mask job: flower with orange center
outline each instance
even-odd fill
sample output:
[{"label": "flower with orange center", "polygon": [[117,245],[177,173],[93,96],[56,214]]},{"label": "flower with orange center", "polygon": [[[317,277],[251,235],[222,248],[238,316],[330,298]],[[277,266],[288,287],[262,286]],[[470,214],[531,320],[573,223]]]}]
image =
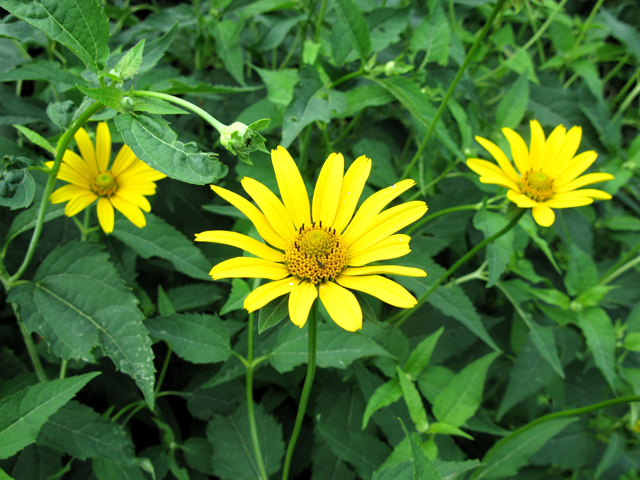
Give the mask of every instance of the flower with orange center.
[{"label": "flower with orange center", "polygon": [[[111,146],[111,138],[108,126],[105,122],[100,122],[97,127],[95,148],[87,132],[81,127],[74,136],[80,152],[81,156],[70,150],[65,151],[57,178],[70,183],[51,193],[50,200],[53,204],[67,202],[64,213],[71,218],[98,199],[97,210],[99,222],[105,233],[112,233],[114,226],[114,208],[118,210],[135,225],[141,228],[147,224],[142,210],[149,213],[151,207],[145,196],[154,195],[156,187],[154,182],[167,176],[156,171],[138,159],[127,145],[123,145],[110,168]],[[50,169],[55,162],[46,162]]]},{"label": "flower with orange center", "polygon": [[259,208],[241,196],[218,186],[210,187],[220,196],[235,206],[251,220],[260,235],[270,246],[240,233],[225,231],[208,231],[196,235],[196,240],[231,245],[242,249],[257,257],[235,257],[214,266],[210,273],[213,279],[246,277],[273,280],[251,292],[244,301],[244,307],[250,312],[257,310],[276,298],[288,294],[289,315],[293,323],[301,327],[306,323],[313,302],[319,297],[332,319],[345,330],[354,331],[362,328],[362,311],[357,299],[350,289],[365,292],[401,309],[416,306],[416,300],[403,286],[381,275],[386,274],[420,277],[427,274],[419,268],[388,265],[365,265],[402,256],[410,252],[409,245],[410,236],[395,233],[423,216],[427,209],[425,202],[413,201],[382,210],[392,201],[416,183],[411,180],[405,180],[376,193],[364,201],[356,213],[356,207],[371,169],[371,160],[363,156],[356,159],[344,175],[344,157],[340,154],[331,154],[322,167],[311,204],[304,182],[293,159],[284,147],[278,147],[271,156],[282,201],[263,184],[251,178],[244,178],[241,185]]},{"label": "flower with orange center", "polygon": [[561,125],[555,128],[547,140],[539,123],[534,119],[530,122],[531,132],[531,144],[529,149],[521,136],[509,128],[501,129],[510,144],[513,161],[518,171],[513,166],[503,151],[495,144],[481,137],[475,138],[494,157],[498,165],[484,160],[472,158],[467,160],[467,165],[475,172],[479,174],[481,183],[495,184],[508,188],[507,197],[521,208],[531,208],[534,219],[540,226],[551,226],[555,220],[553,209],[577,207],[591,204],[594,199],[606,200],[612,198],[608,193],[594,189],[579,189],[588,185],[613,179],[613,175],[606,173],[592,173],[580,176],[597,159],[597,152],[588,151],[575,156],[581,140],[582,132],[581,127],[573,127],[568,131]]}]

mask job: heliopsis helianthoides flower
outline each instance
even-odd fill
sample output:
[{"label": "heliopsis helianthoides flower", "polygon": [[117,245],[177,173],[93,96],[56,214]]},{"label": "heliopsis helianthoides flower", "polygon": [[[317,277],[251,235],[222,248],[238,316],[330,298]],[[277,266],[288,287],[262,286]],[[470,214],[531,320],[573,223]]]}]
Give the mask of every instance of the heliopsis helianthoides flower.
[{"label": "heliopsis helianthoides flower", "polygon": [[[105,233],[112,233],[114,226],[114,207],[135,225],[141,228],[147,224],[142,210],[149,213],[150,205],[145,196],[154,195],[156,188],[155,181],[167,176],[156,171],[137,158],[128,145],[123,145],[110,168],[111,146],[111,138],[108,126],[105,122],[100,122],[97,127],[95,147],[87,132],[81,127],[74,136],[80,151],[81,156],[70,150],[65,151],[57,178],[70,183],[52,193],[49,200],[54,204],[68,202],[65,208],[65,215],[72,217],[97,200],[97,211],[99,222]],[[54,162],[46,162],[50,169]]]},{"label": "heliopsis helianthoides flower", "polygon": [[402,256],[409,252],[409,236],[396,232],[423,216],[427,209],[425,202],[412,201],[383,210],[389,203],[416,183],[411,180],[405,180],[378,192],[365,200],[354,215],[360,197],[371,169],[371,160],[363,156],[355,160],[345,175],[343,155],[332,153],[323,165],[310,203],[305,185],[296,165],[286,149],[279,147],[270,153],[282,201],[265,186],[251,178],[244,178],[241,185],[259,208],[238,194],[216,186],[210,187],[220,196],[235,206],[250,219],[267,244],[236,232],[222,231],[208,231],[196,235],[196,240],[236,246],[255,256],[233,258],[216,265],[209,274],[215,279],[241,277],[261,278],[272,280],[251,292],[244,301],[244,307],[250,312],[257,310],[276,298],[288,294],[288,311],[293,323],[301,327],[305,324],[312,305],[318,296],[333,320],[345,330],[356,331],[362,327],[362,310],[352,290],[363,291],[399,308],[410,308],[416,305],[416,300],[403,286],[381,275],[386,274],[421,277],[427,274],[419,268],[388,265],[365,265]]},{"label": "heliopsis helianthoides flower", "polygon": [[588,151],[575,156],[581,140],[582,132],[581,127],[573,127],[568,131],[561,125],[555,128],[546,140],[540,123],[533,119],[530,123],[531,133],[531,144],[529,149],[521,136],[509,128],[501,129],[510,144],[513,161],[518,171],[516,171],[504,152],[495,144],[481,137],[475,139],[494,157],[499,165],[480,159],[468,159],[467,164],[473,171],[479,174],[481,183],[495,184],[508,188],[507,197],[521,208],[531,208],[534,219],[540,226],[551,226],[555,220],[553,209],[577,207],[591,204],[594,199],[605,200],[612,198],[608,193],[594,189],[579,189],[585,186],[613,179],[613,175],[606,173],[592,173],[580,176],[596,160],[597,152]]}]

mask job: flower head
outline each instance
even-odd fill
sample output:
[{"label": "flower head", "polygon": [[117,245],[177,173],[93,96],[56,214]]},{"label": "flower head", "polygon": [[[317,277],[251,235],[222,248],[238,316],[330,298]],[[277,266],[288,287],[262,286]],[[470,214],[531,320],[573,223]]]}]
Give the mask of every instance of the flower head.
[{"label": "flower head", "polygon": [[284,147],[278,147],[271,156],[282,200],[260,183],[246,176],[240,183],[259,208],[239,195],[218,186],[210,187],[220,196],[235,206],[251,220],[260,235],[270,246],[242,234],[226,231],[208,231],[196,235],[196,240],[236,246],[256,256],[231,258],[215,266],[210,273],[213,279],[241,277],[264,278],[272,281],[255,289],[244,301],[244,307],[252,313],[276,298],[289,293],[288,308],[292,322],[301,327],[305,324],[311,307],[318,296],[333,320],[345,330],[354,331],[362,328],[362,312],[355,295],[347,289],[365,292],[401,309],[416,306],[416,300],[404,287],[380,274],[388,274],[420,277],[427,274],[418,268],[387,265],[365,265],[374,262],[396,258],[409,253],[409,236],[395,233],[420,218],[428,209],[424,202],[412,201],[383,210],[389,203],[416,183],[411,180],[405,180],[378,192],[365,200],[356,213],[356,207],[371,169],[371,160],[364,156],[358,157],[344,175],[344,157],[340,154],[331,154],[323,165],[310,203],[305,185],[293,159]]},{"label": "flower head", "polygon": [[577,207],[591,204],[594,199],[606,200],[612,198],[608,193],[594,189],[579,189],[584,186],[613,179],[613,175],[606,173],[592,173],[580,176],[597,159],[597,152],[588,151],[575,156],[581,140],[582,132],[581,127],[573,127],[568,131],[561,125],[555,128],[547,139],[539,123],[533,119],[530,123],[531,131],[531,144],[529,149],[521,136],[509,128],[503,128],[503,132],[510,144],[512,155],[517,171],[500,148],[492,142],[480,137],[475,138],[495,158],[499,166],[481,159],[468,159],[467,164],[473,171],[479,174],[481,183],[495,184],[508,188],[507,197],[521,208],[531,208],[535,221],[542,226],[549,226],[554,223],[555,215],[552,209]]},{"label": "flower head", "polygon": [[[105,233],[112,233],[114,226],[114,207],[122,213],[135,225],[141,228],[147,224],[142,210],[149,213],[150,205],[145,196],[154,194],[156,187],[154,182],[167,176],[156,171],[138,159],[127,145],[123,145],[109,170],[111,151],[111,137],[107,123],[101,121],[97,128],[95,148],[87,132],[81,127],[74,136],[80,151],[81,156],[69,150],[65,152],[57,178],[70,183],[52,193],[50,200],[53,204],[67,202],[64,213],[71,218],[97,199],[97,211],[100,224]],[[47,162],[47,166],[51,168],[55,162]]]}]

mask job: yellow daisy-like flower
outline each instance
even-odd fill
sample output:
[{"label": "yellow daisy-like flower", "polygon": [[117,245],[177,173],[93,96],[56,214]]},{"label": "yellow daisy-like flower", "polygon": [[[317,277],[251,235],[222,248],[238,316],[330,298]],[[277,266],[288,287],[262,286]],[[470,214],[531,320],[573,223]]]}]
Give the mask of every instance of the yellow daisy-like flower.
[{"label": "yellow daisy-like flower", "polygon": [[531,133],[531,144],[529,149],[520,135],[507,127],[502,130],[510,145],[513,159],[518,172],[514,168],[503,151],[495,144],[481,137],[474,137],[495,158],[499,166],[481,159],[468,159],[467,164],[473,171],[479,174],[481,183],[495,184],[508,188],[507,197],[521,208],[531,208],[534,219],[540,226],[551,226],[555,220],[555,215],[552,209],[577,207],[591,204],[594,199],[607,200],[612,198],[609,194],[600,190],[579,188],[592,184],[613,179],[613,175],[606,173],[592,173],[580,176],[597,159],[597,152],[589,151],[576,155],[582,136],[582,128],[574,127],[568,131],[561,125],[555,128],[547,140],[539,122],[533,119],[530,123]]},{"label": "yellow daisy-like flower", "polygon": [[318,296],[333,320],[345,330],[356,331],[362,327],[362,310],[356,298],[348,289],[363,291],[399,308],[410,308],[416,305],[416,300],[404,287],[380,274],[388,274],[421,277],[427,274],[421,269],[401,266],[365,264],[400,257],[410,252],[409,246],[410,236],[395,233],[423,216],[427,209],[425,202],[411,201],[382,211],[389,203],[416,183],[411,180],[405,180],[378,192],[365,200],[354,216],[359,199],[371,170],[371,160],[363,156],[355,160],[344,176],[344,157],[340,154],[331,154],[323,165],[313,196],[311,206],[304,182],[294,161],[285,148],[279,147],[270,153],[282,201],[264,185],[251,178],[243,178],[242,186],[259,208],[239,195],[218,186],[210,187],[220,196],[235,206],[251,220],[260,235],[270,246],[242,234],[226,231],[208,231],[196,235],[196,241],[219,243],[238,247],[258,257],[235,257],[217,265],[209,272],[213,279],[244,277],[268,279],[272,281],[255,289],[244,301],[244,307],[250,312],[257,310],[276,298],[288,294],[289,315],[293,323],[301,327],[305,324],[312,305]]},{"label": "yellow daisy-like flower", "polygon": [[[81,156],[70,150],[65,151],[57,178],[71,183],[58,189],[50,195],[50,200],[53,204],[68,202],[65,208],[65,214],[70,217],[75,215],[98,199],[97,206],[98,219],[105,233],[112,233],[114,226],[114,207],[122,213],[135,225],[141,228],[147,224],[142,210],[149,213],[151,207],[145,196],[155,194],[155,181],[167,177],[139,160],[127,145],[123,145],[116,157],[110,170],[108,169],[111,155],[111,138],[108,124],[102,121],[97,127],[95,147],[87,132],[81,127],[74,136],[80,151]],[[50,169],[55,162],[46,162]]]}]

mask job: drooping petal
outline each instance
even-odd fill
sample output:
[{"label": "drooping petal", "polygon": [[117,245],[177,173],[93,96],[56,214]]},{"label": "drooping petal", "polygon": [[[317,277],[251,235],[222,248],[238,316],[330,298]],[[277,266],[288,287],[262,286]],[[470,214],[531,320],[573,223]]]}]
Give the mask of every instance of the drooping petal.
[{"label": "drooping petal", "polygon": [[83,192],[71,198],[65,207],[65,215],[71,217],[77,214],[96,200],[99,197],[91,191],[83,190]]},{"label": "drooping petal", "polygon": [[362,328],[362,312],[359,304],[353,293],[333,282],[326,282],[319,285],[319,297],[333,321],[345,330],[353,332]]},{"label": "drooping petal", "polygon": [[569,163],[558,170],[554,177],[556,188],[561,187],[567,183],[571,182],[589,168],[593,164],[597,157],[597,153],[594,151],[587,151],[577,156]]},{"label": "drooping petal", "polygon": [[206,231],[201,233],[195,234],[195,241],[216,243],[223,244],[239,248],[263,259],[275,262],[280,262],[284,261],[284,254],[248,236],[236,232],[220,231]]},{"label": "drooping petal", "polygon": [[251,196],[276,232],[277,232],[289,242],[295,234],[295,230],[293,222],[289,213],[277,196],[261,183],[249,177],[242,178],[241,183],[246,192]]},{"label": "drooping petal", "polygon": [[499,147],[492,142],[476,135],[475,139],[479,143],[493,156],[498,163],[501,170],[505,173],[507,177],[515,183],[518,183],[520,179],[513,166],[504,153]]},{"label": "drooping petal", "polygon": [[214,280],[225,278],[262,278],[272,280],[280,280],[290,275],[286,265],[258,258],[248,257],[236,257],[220,263],[213,267],[209,273]]},{"label": "drooping petal", "polygon": [[52,204],[56,204],[68,201],[77,196],[81,196],[91,192],[85,188],[75,185],[71,184],[69,185],[65,185],[61,187],[52,193],[49,199]]},{"label": "drooping petal", "polygon": [[108,167],[111,155],[111,137],[109,128],[106,122],[99,122],[96,133],[96,158],[97,166],[100,172],[106,171]]},{"label": "drooping petal", "polygon": [[131,149],[127,145],[123,145],[117,155],[115,159],[111,170],[113,174],[117,177],[127,170],[137,158]]},{"label": "drooping petal", "polygon": [[409,243],[411,238],[407,235],[401,234],[394,234],[379,242],[375,245],[358,253],[358,255],[348,255],[347,265],[356,267],[368,264],[373,262],[392,259],[400,257],[410,253]]},{"label": "drooping petal", "polygon": [[124,187],[119,187],[117,191],[114,196],[117,196],[124,199],[140,208],[141,209],[146,212],[151,212],[151,206],[149,202],[144,195],[143,195],[133,187]]},{"label": "drooping petal", "polygon": [[281,280],[270,282],[260,286],[254,290],[245,298],[243,306],[250,313],[263,307],[274,299],[291,292],[295,286],[299,284],[301,280],[295,277],[289,277]]},{"label": "drooping petal", "polygon": [[341,153],[333,153],[329,155],[322,168],[314,190],[312,205],[312,218],[315,223],[322,222],[326,228],[332,226],[336,216],[340,199],[344,169],[344,159]]},{"label": "drooping petal", "polygon": [[143,213],[137,205],[121,197],[117,194],[110,196],[109,198],[114,208],[121,212],[129,221],[139,228],[143,228],[146,224],[146,220]]},{"label": "drooping petal", "polygon": [[340,274],[336,279],[337,283],[346,288],[361,291],[371,295],[391,305],[401,308],[412,308],[417,304],[417,300],[403,287],[397,283],[387,278],[378,275],[362,276],[350,276]]},{"label": "drooping petal", "polygon": [[568,192],[582,187],[588,185],[605,181],[611,180],[615,177],[608,173],[592,173],[577,178],[561,186],[554,188],[555,192],[560,193]]},{"label": "drooping petal", "polygon": [[310,310],[314,302],[318,295],[317,287],[309,281],[303,281],[294,287],[290,294],[288,304],[289,315],[292,322],[301,328],[306,322],[308,318]]},{"label": "drooping petal", "polygon": [[549,227],[554,223],[555,219],[555,214],[551,208],[543,204],[539,204],[532,208],[532,213],[535,221],[540,225],[545,227]]},{"label": "drooping petal", "polygon": [[531,208],[537,205],[537,202],[532,199],[521,193],[515,192],[511,190],[507,192],[507,198],[514,203],[520,208]]},{"label": "drooping petal", "polygon": [[530,153],[530,163],[531,169],[535,171],[539,170],[542,160],[542,155],[545,143],[545,135],[540,123],[536,120],[531,120],[530,123],[531,134]]},{"label": "drooping petal", "polygon": [[82,157],[84,161],[90,169],[91,175],[94,178],[100,171],[97,164],[94,145],[85,129],[81,127],[74,136]]},{"label": "drooping petal", "polygon": [[285,206],[291,215],[296,228],[299,229],[302,224],[311,225],[311,219],[309,197],[304,182],[294,161],[286,149],[280,146],[276,150],[271,150],[271,157],[281,197]]},{"label": "drooping petal", "polygon": [[333,223],[333,227],[339,234],[346,228],[353,215],[371,170],[372,160],[363,155],[354,161],[348,170],[343,180],[339,203],[338,212]]},{"label": "drooping petal", "polygon": [[382,274],[399,275],[413,277],[424,277],[428,274],[423,270],[418,268],[392,265],[378,265],[374,266],[368,266],[352,268],[346,268],[341,271],[340,275],[353,276],[358,276]]},{"label": "drooping petal", "polygon": [[103,197],[98,200],[97,207],[97,213],[100,224],[104,232],[108,234],[113,232],[114,226],[114,210],[112,205],[108,198]]},{"label": "drooping petal", "polygon": [[513,130],[509,128],[503,128],[502,131],[510,145],[513,160],[521,176],[524,175],[527,171],[531,169],[531,165],[529,151],[523,138]]},{"label": "drooping petal", "polygon": [[466,163],[471,170],[481,175],[480,180],[483,183],[494,184],[499,185],[512,190],[519,190],[519,182],[514,181],[505,174],[503,170],[493,163],[480,159],[468,159]]}]

